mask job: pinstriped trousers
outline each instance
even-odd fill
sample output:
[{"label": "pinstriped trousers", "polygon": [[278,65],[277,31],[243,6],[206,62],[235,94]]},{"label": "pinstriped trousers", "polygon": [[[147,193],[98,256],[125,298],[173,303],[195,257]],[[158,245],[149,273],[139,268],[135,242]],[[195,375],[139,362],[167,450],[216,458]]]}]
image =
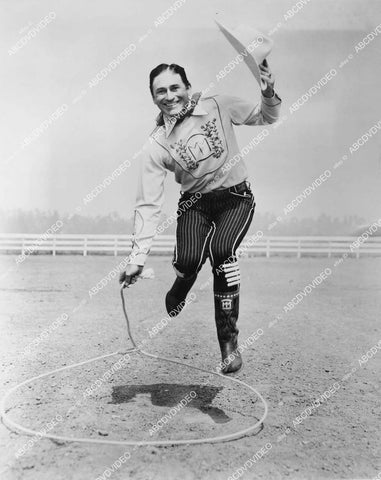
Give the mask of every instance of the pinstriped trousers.
[{"label": "pinstriped trousers", "polygon": [[[193,194],[185,192],[181,197],[178,204],[178,213],[176,235],[176,244],[172,263],[177,275],[185,278],[198,273],[209,255],[214,277],[214,291],[223,292],[237,291],[237,284],[239,287],[239,272],[236,251],[248,230],[254,214],[255,206],[254,196],[247,185],[246,192],[237,193],[227,190],[217,190],[204,194],[193,203],[185,208],[185,203]],[[229,271],[231,278],[235,279],[235,283],[229,280]]]}]

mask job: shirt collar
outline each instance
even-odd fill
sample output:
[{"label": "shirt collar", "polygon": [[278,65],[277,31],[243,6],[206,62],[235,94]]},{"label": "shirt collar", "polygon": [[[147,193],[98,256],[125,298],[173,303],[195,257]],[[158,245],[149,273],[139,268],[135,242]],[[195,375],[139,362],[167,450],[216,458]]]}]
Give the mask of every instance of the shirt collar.
[{"label": "shirt collar", "polygon": [[[165,130],[166,138],[170,135],[178,120],[173,116],[168,115],[160,113],[156,118],[156,122],[158,126],[164,126]],[[208,115],[207,111],[201,107],[199,103],[197,103],[193,110],[189,115],[192,116],[199,116]],[[194,94],[196,95],[201,96],[198,94]]]}]

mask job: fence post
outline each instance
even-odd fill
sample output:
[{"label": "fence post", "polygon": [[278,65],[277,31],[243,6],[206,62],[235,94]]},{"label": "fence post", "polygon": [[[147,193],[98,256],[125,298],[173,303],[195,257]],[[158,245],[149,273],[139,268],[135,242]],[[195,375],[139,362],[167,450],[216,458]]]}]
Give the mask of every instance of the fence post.
[{"label": "fence post", "polygon": [[119,238],[115,237],[114,242],[114,256],[117,256],[118,252],[118,239]]},{"label": "fence post", "polygon": [[25,252],[25,239],[26,238],[22,237],[22,242],[21,251],[21,255],[24,256]]},{"label": "fence post", "polygon": [[53,244],[52,255],[55,256],[56,254],[56,238],[54,235],[53,240]]},{"label": "fence post", "polygon": [[300,259],[301,257],[301,240],[299,237],[297,244],[297,258]]},{"label": "fence post", "polygon": [[331,258],[332,251],[331,253],[332,242],[330,240],[328,243],[328,250],[329,248],[328,253],[328,258]]},{"label": "fence post", "polygon": [[87,237],[84,237],[84,245],[83,256],[87,256]]},{"label": "fence post", "polygon": [[269,258],[270,258],[270,238],[267,238],[266,247],[266,257]]}]

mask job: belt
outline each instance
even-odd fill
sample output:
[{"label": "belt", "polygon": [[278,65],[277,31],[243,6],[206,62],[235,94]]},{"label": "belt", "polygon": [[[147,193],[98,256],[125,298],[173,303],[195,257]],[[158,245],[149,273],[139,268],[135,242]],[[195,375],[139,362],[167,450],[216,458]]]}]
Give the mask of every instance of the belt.
[{"label": "belt", "polygon": [[[250,187],[250,183],[248,181],[244,181],[240,183],[230,187],[222,189],[216,189],[209,192],[205,193],[202,194],[203,197],[213,196],[217,196],[225,194],[229,192],[237,193],[238,194],[242,194],[247,191]],[[191,197],[192,193],[190,192],[181,192],[182,196],[186,195],[186,196],[190,195]]]},{"label": "belt", "polygon": [[247,191],[250,187],[250,183],[246,181],[244,181],[240,183],[230,187],[223,189],[217,189],[202,195],[216,196],[229,192],[234,192],[232,193],[242,194]]},{"label": "belt", "polygon": [[249,189],[250,189],[250,183],[246,181],[244,181],[242,182],[229,188],[225,190],[227,190],[230,192],[238,193],[239,194],[243,193]]}]

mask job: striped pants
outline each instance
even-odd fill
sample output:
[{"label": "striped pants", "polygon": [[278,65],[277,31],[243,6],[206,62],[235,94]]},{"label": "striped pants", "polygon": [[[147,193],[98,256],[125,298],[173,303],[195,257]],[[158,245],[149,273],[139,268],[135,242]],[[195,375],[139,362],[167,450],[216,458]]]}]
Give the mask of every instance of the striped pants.
[{"label": "striped pants", "polygon": [[[216,190],[203,195],[194,202],[194,194],[185,192],[181,197],[178,204],[178,212],[176,236],[176,244],[173,261],[173,266],[178,276],[186,278],[198,273],[209,255],[214,277],[214,292],[230,292],[239,290],[240,275],[236,252],[250,225],[253,217],[255,206],[254,197],[247,183],[245,188],[238,193],[230,189]],[[188,200],[193,197],[193,201]]]}]

